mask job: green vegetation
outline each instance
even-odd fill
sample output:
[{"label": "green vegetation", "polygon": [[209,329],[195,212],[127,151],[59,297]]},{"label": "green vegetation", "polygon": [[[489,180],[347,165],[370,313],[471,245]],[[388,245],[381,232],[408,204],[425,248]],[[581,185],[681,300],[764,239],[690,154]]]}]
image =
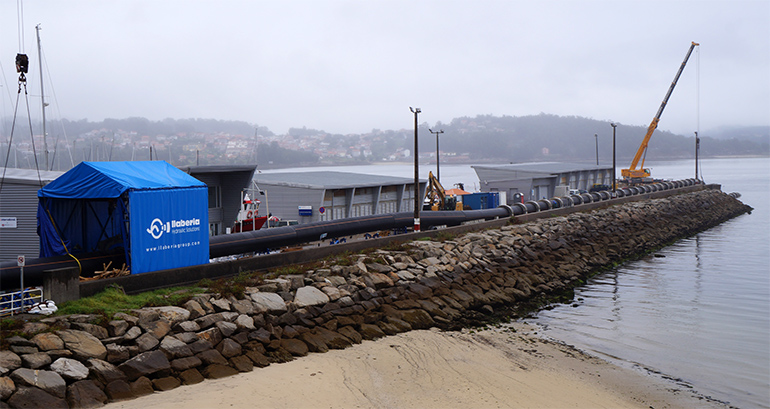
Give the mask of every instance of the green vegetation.
[{"label": "green vegetation", "polygon": [[115,313],[146,307],[174,305],[180,305],[187,301],[197,294],[203,291],[200,287],[180,287],[161,289],[134,295],[127,295],[120,286],[111,286],[94,296],[67,302],[60,305],[56,315],[77,314],[92,314],[99,315],[109,321]]}]

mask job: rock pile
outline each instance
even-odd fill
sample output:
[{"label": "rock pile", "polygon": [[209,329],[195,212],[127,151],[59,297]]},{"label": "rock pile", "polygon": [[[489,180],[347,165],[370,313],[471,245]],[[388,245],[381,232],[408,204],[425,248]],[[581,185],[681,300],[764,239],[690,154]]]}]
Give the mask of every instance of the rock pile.
[{"label": "rock pile", "polygon": [[355,256],[352,262],[269,280],[257,288],[247,288],[245,299],[224,298],[216,294],[201,294],[181,306],[148,308],[115,315],[111,322],[99,322],[98,316],[80,315],[52,317],[24,325],[28,338],[17,336],[6,340],[8,348],[0,351],[0,407],[99,407],[109,401],[121,400],[232,375],[303,356],[311,352],[322,352],[401,332],[432,327],[453,328],[470,316],[489,314],[575,285],[594,272],[724,221],[751,209],[721,192],[711,190],[644,202],[638,202],[586,213],[577,213],[468,234],[445,241],[413,241],[403,251],[379,251]]}]

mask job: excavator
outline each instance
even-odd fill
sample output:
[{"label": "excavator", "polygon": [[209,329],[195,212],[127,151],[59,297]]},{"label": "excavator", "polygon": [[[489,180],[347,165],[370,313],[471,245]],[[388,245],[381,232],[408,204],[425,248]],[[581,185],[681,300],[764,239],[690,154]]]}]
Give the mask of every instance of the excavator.
[{"label": "excavator", "polygon": [[[648,144],[653,133],[657,127],[662,113],[676,85],[678,80],[684,69],[694,48],[700,44],[693,41],[667,93],[649,127],[645,136],[628,169],[621,169],[621,175],[631,183],[636,183],[651,177],[650,169],[645,169],[644,165]],[[638,169],[637,167],[641,159],[641,165]]]},{"label": "excavator", "polygon": [[442,210],[463,210],[462,203],[453,196],[447,196],[446,191],[431,171],[428,177],[428,185],[426,189],[424,204],[424,210],[431,210],[435,211]]}]

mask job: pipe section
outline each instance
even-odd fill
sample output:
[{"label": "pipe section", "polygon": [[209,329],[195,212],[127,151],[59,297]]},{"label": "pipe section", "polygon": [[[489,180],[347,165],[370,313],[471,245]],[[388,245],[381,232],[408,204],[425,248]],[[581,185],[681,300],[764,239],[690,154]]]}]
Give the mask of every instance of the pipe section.
[{"label": "pipe section", "polygon": [[[320,240],[383,230],[406,228],[413,225],[413,214],[405,212],[365,216],[259,230],[210,237],[209,257],[215,258],[229,255],[263,251]],[[488,220],[506,217],[512,217],[544,210],[575,206],[605,200],[611,200],[612,196],[611,192],[603,191],[553,198],[501,206],[493,209],[454,211],[433,211],[421,213],[421,225],[428,228],[439,226],[456,226],[468,221],[484,219]],[[105,265],[111,262],[113,267],[121,266],[125,261],[124,253],[92,253],[76,255],[77,261],[68,255],[48,258],[28,259],[24,271],[24,286],[38,286],[43,284],[43,271],[82,266],[82,271],[90,272],[102,270]],[[695,178],[681,181],[666,181],[651,185],[628,187],[614,191],[617,197],[623,197],[662,190],[668,190],[703,183]],[[1,262],[0,267],[0,290],[18,289],[20,284],[20,269],[15,262]],[[740,193],[730,193],[734,197],[740,197]]]}]

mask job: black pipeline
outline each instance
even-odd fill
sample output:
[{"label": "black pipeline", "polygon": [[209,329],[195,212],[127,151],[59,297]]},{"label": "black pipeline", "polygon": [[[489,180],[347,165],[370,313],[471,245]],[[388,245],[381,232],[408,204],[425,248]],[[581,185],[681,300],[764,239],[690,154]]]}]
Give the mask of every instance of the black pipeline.
[{"label": "black pipeline", "polygon": [[[215,258],[253,252],[262,252],[287,246],[310,242],[378,231],[407,228],[413,225],[413,213],[400,212],[316,222],[293,226],[288,226],[210,237],[209,258]],[[702,183],[695,178],[680,181],[664,182],[620,189],[610,192],[606,191],[586,193],[501,206],[493,209],[454,211],[426,211],[421,213],[421,225],[425,228],[444,226],[455,226],[475,220],[489,220],[609,200],[614,197],[623,197],[691,186]],[[49,258],[28,259],[24,270],[24,286],[40,286],[43,282],[43,272],[58,269],[75,267],[87,272],[103,270],[105,265],[112,262],[111,267],[119,267],[126,261],[123,252],[108,254],[94,253],[76,255],[77,261],[72,256],[61,256]],[[2,262],[0,266],[0,292],[18,289],[20,284],[20,270],[15,262]]]}]

